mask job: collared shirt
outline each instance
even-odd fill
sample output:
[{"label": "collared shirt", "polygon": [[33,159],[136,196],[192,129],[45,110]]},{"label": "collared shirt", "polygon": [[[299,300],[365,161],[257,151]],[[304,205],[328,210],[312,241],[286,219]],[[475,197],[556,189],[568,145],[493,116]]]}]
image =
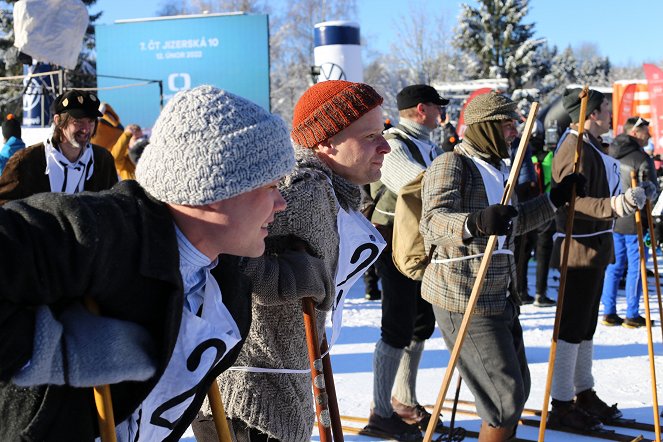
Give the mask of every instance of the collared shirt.
[{"label": "collared shirt", "polygon": [[214,268],[218,264],[218,259],[212,261],[195,247],[190,242],[178,227],[175,225],[176,234],[180,259],[180,270],[183,283],[185,306],[192,313],[197,314],[199,309],[203,305],[204,295],[204,288],[207,278],[207,272]]}]

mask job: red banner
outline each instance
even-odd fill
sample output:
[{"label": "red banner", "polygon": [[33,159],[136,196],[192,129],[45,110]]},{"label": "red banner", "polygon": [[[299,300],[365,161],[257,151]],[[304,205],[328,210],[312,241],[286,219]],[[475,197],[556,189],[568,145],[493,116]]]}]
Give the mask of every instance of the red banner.
[{"label": "red banner", "polygon": [[636,88],[636,84],[630,84],[624,89],[619,106],[619,111],[617,117],[617,130],[615,136],[623,132],[623,127],[627,119],[634,115],[633,105]]},{"label": "red banner", "polygon": [[474,91],[468,98],[465,102],[460,113],[459,120],[457,126],[457,131],[461,139],[466,127],[464,123],[464,110],[468,103],[473,100],[476,96],[487,93],[493,90],[492,88],[486,88],[481,88]]},{"label": "red banner", "polygon": [[647,79],[650,102],[652,119],[651,124],[655,150],[658,154],[659,149],[663,149],[663,71],[657,66],[650,64],[643,64],[643,69]]}]

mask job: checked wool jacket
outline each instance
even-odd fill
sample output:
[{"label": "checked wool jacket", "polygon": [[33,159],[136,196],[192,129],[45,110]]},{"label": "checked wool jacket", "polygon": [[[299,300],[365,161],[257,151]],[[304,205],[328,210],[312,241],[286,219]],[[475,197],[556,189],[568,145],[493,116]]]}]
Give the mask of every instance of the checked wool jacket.
[{"label": "checked wool jacket", "polygon": [[[480,171],[470,158],[461,158],[462,154],[456,152],[445,153],[434,160],[424,177],[422,191],[423,206],[420,227],[428,254],[432,244],[436,245],[432,260],[456,258],[483,253],[488,243],[488,237],[463,239],[465,220],[470,213],[486,208],[489,204]],[[422,284],[422,297],[431,303],[452,312],[464,313],[481,263],[481,257],[444,263],[431,262],[426,269]],[[492,258],[474,314],[485,316],[490,316],[502,313],[506,304],[510,281],[515,280],[515,262],[513,254],[494,254]],[[513,251],[513,237],[536,228],[554,217],[554,207],[546,194],[519,204],[513,195],[511,204],[519,211],[514,221],[512,234],[506,238],[505,247]]]}]

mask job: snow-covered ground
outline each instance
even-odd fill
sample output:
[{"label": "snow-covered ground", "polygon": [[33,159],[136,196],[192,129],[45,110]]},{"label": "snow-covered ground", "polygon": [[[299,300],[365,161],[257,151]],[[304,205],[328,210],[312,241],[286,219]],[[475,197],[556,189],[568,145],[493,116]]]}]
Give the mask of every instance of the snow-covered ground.
[{"label": "snow-covered ground", "polygon": [[[609,404],[618,403],[626,418],[634,418],[643,422],[653,423],[652,390],[646,328],[628,329],[621,327],[606,327],[599,323],[594,340],[594,373],[597,393]],[[346,299],[342,334],[332,351],[332,363],[341,414],[368,417],[372,392],[372,358],[374,346],[380,335],[380,302],[363,300],[363,284],[359,280]],[[531,305],[521,307],[521,318],[533,387],[526,407],[540,409],[542,405],[555,312],[555,308],[538,308]],[[418,377],[417,393],[420,404],[431,404],[435,402],[449,358],[449,354],[438,330],[427,342]],[[649,278],[651,314],[656,323],[652,331],[657,374],[659,387],[663,379],[662,335],[654,278]],[[584,441],[593,439],[547,430],[546,441]],[[477,417],[457,415],[457,424],[468,429],[478,430],[480,423]],[[556,299],[559,273],[552,270],[549,276],[549,296]],[[523,427],[518,429],[518,436],[537,440],[538,428]],[[618,312],[623,318],[626,306],[623,290],[619,290]],[[653,439],[655,434],[618,428],[618,431]],[[530,293],[534,293],[534,262],[530,262],[529,273]],[[368,441],[373,439],[363,436],[345,435],[345,441]],[[460,393],[461,399],[474,400],[469,391],[464,385]],[[193,432],[189,429],[181,441],[194,442]],[[457,382],[453,379],[447,397],[452,397]],[[444,412],[444,419],[448,424],[449,412]],[[663,258],[659,255],[659,267],[663,267]],[[315,432],[311,440],[319,441]],[[644,303],[641,313],[644,317]]]}]

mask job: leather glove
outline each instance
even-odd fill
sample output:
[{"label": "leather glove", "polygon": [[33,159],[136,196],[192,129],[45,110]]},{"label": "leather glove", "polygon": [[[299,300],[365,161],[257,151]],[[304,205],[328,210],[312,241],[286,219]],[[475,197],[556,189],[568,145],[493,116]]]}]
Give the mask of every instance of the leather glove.
[{"label": "leather glove", "polygon": [[656,198],[658,194],[658,190],[656,184],[650,181],[647,180],[640,182],[639,187],[640,187],[644,189],[646,196],[646,198],[650,200],[650,201],[654,201]]},{"label": "leather glove", "polygon": [[558,208],[564,205],[570,201],[572,192],[573,185],[575,184],[576,188],[576,195],[580,197],[586,197],[586,178],[581,174],[572,173],[564,177],[560,183],[553,183],[549,196],[552,203]]},{"label": "leather glove", "polygon": [[517,210],[512,206],[496,204],[481,210],[471,213],[466,220],[466,224],[469,231],[474,237],[484,237],[494,235],[508,235],[512,227],[512,218],[518,214]]},{"label": "leather glove", "polygon": [[37,309],[33,353],[30,363],[16,374],[12,380],[16,384],[22,386],[31,386],[48,384],[69,385],[76,387],[89,387],[126,381],[143,381],[152,377],[157,370],[153,355],[155,346],[147,331],[139,325],[128,321],[92,315],[79,303],[69,308],[62,314],[59,323],[53,316],[49,308],[43,305]]},{"label": "leather glove", "polygon": [[646,200],[646,195],[644,189],[640,187],[628,188],[624,193],[611,198],[611,206],[614,212],[617,217],[624,217],[629,216],[634,213],[637,209],[641,209],[644,207]]}]

